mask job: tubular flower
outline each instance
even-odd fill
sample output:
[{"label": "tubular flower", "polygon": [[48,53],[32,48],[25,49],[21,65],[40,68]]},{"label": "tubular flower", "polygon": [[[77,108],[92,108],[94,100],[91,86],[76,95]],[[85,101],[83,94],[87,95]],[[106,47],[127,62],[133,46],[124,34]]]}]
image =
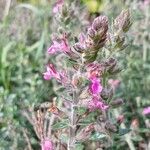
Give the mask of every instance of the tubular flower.
[{"label": "tubular flower", "polygon": [[67,82],[66,73],[67,72],[64,72],[60,71],[62,72],[57,72],[53,64],[49,64],[48,66],[47,64],[47,68],[46,72],[43,73],[43,76],[45,80],[50,80],[51,78],[55,78],[56,79],[60,82],[64,82],[63,83]]},{"label": "tubular flower", "polygon": [[53,148],[53,144],[51,140],[47,139],[46,139],[44,140],[43,140],[41,144],[42,150],[55,150]]},{"label": "tubular flower", "polygon": [[145,108],[144,109],[142,113],[145,115],[146,115],[150,114],[150,106]]},{"label": "tubular flower", "polygon": [[59,42],[55,40],[54,40],[52,45],[48,48],[48,52],[49,54],[53,54],[57,52],[65,52],[66,53],[70,51],[70,48],[68,42],[66,38],[63,38],[59,41],[61,42]]},{"label": "tubular flower", "polygon": [[56,0],[58,1],[54,4],[53,11],[54,15],[55,14],[59,13],[62,8],[63,4],[64,4],[64,0]]},{"label": "tubular flower", "polygon": [[91,83],[89,87],[89,88],[92,94],[95,95],[99,94],[102,90],[102,86],[99,79],[95,78],[93,78],[91,79]]},{"label": "tubular flower", "polygon": [[45,80],[49,80],[53,77],[57,79],[60,79],[60,75],[59,74],[56,70],[53,64],[49,64],[49,66],[48,64],[46,69],[48,70],[44,73],[43,74]]},{"label": "tubular flower", "polygon": [[90,102],[89,100],[88,108],[91,110],[89,111],[93,111],[97,109],[105,110],[109,108],[109,106],[104,104],[101,100],[101,99],[96,96],[94,96]]}]

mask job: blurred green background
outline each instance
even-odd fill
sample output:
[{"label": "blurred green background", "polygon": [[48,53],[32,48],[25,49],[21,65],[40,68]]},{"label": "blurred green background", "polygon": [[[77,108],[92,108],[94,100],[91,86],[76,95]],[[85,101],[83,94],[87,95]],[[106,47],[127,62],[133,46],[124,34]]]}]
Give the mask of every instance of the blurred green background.
[{"label": "blurred green background", "polygon": [[[52,18],[52,7],[55,1],[47,0],[1,0],[0,3],[0,150],[22,150],[27,149],[25,137],[23,135],[23,129],[27,129],[27,135],[29,136],[33,149],[39,149],[38,141],[32,127],[26,119],[21,113],[21,110],[38,103],[50,100],[50,97],[55,94],[52,91],[52,83],[44,81],[42,77],[42,73],[44,70],[44,66],[50,58],[47,58],[46,51],[51,41],[50,40],[51,33],[55,31],[51,28]],[[82,8],[87,8],[89,15],[94,16],[95,13],[105,14],[109,16],[110,19],[115,18],[121,11],[123,9],[129,8],[132,13],[133,26],[132,27],[128,34],[129,46],[123,53],[124,54],[118,57],[120,63],[124,65],[124,69],[118,77],[121,81],[120,87],[116,92],[118,97],[121,96],[126,100],[126,104],[123,107],[122,111],[125,115],[125,124],[135,130],[134,135],[132,140],[134,144],[135,149],[139,149],[143,146],[145,150],[150,144],[150,123],[149,116],[143,116],[142,113],[143,108],[150,105],[150,28],[150,2],[147,0],[84,0],[79,2]],[[116,139],[113,149],[125,149],[126,143],[120,139]]]}]

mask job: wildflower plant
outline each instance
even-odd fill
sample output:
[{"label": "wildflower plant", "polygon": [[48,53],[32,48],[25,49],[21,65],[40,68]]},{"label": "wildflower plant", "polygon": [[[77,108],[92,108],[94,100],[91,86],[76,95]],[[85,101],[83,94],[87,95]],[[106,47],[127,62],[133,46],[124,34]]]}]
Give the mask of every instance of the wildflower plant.
[{"label": "wildflower plant", "polygon": [[[114,135],[119,136],[125,134],[125,130],[121,129],[120,125],[123,121],[123,116],[119,116],[116,119],[113,115],[113,110],[124,104],[122,98],[116,99],[114,98],[115,90],[119,84],[118,80],[111,79],[116,77],[114,76],[121,71],[121,67],[115,56],[119,52],[126,48],[127,44],[125,37],[126,37],[126,33],[131,25],[130,14],[128,10],[122,11],[120,15],[114,20],[112,24],[109,23],[109,19],[105,15],[101,15],[96,18],[80,33],[78,38],[74,36],[75,34],[66,29],[71,22],[71,17],[73,12],[68,12],[70,11],[62,0],[59,0],[54,6],[53,11],[56,21],[64,21],[65,19],[64,25],[58,28],[62,30],[59,34],[53,34],[51,44],[47,51],[47,54],[55,58],[46,65],[46,70],[43,74],[44,79],[48,81],[51,80],[54,82],[54,90],[56,94],[52,102],[47,102],[35,107],[32,117],[34,121],[33,125],[37,135],[41,141],[42,150],[65,149],[69,150],[82,149],[88,146],[88,141],[94,141],[94,149],[106,147],[104,148],[112,147]],[[69,19],[69,22],[65,21]]]}]

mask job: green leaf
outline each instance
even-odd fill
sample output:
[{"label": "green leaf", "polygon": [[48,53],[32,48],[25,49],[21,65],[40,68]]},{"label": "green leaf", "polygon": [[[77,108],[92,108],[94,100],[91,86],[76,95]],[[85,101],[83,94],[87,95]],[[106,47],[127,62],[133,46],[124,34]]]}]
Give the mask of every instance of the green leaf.
[{"label": "green leaf", "polygon": [[130,138],[134,141],[138,142],[143,140],[143,138],[139,135],[135,136],[133,136]]},{"label": "green leaf", "polygon": [[139,131],[141,133],[150,133],[150,130],[146,128],[140,128]]},{"label": "green leaf", "polygon": [[95,133],[91,135],[90,140],[96,141],[101,140],[107,137],[107,135],[103,133],[95,132]]},{"label": "green leaf", "polygon": [[67,143],[69,139],[67,135],[65,134],[63,134],[60,136],[61,142],[66,143]]},{"label": "green leaf", "polygon": [[10,53],[8,52],[14,44],[14,42],[10,42],[3,48],[1,56],[1,61],[2,65],[6,65],[7,61],[7,55]]},{"label": "green leaf", "polygon": [[58,122],[52,126],[53,131],[54,130],[66,128],[68,127],[68,125],[67,121],[61,121],[63,122]]},{"label": "green leaf", "polygon": [[126,128],[122,129],[124,128],[120,128],[119,131],[119,135],[121,136],[126,134],[130,132],[131,130],[132,129]]},{"label": "green leaf", "polygon": [[84,145],[80,144],[76,144],[76,150],[84,150]]}]

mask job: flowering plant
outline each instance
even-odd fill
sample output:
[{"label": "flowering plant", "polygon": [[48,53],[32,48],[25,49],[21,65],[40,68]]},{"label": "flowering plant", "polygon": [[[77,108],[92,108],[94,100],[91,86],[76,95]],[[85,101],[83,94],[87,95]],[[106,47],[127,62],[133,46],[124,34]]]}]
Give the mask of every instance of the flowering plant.
[{"label": "flowering plant", "polygon": [[[52,43],[48,49],[48,54],[54,56],[55,63],[51,60],[46,67],[46,71],[42,74],[45,80],[56,80],[54,90],[57,96],[53,98],[53,101],[44,103],[35,108],[34,116],[34,121],[36,122],[35,129],[37,135],[41,141],[42,150],[65,149],[72,150],[88,146],[87,141],[93,141],[95,144],[95,148],[109,147],[112,143],[112,134],[118,135],[122,135],[120,125],[123,120],[123,116],[118,116],[117,118],[113,118],[112,109],[118,107],[123,103],[123,99],[114,99],[115,90],[119,84],[118,80],[109,79],[116,77],[114,76],[122,70],[115,56],[115,54],[127,47],[125,37],[126,33],[131,25],[129,10],[122,11],[120,15],[115,20],[111,27],[108,18],[102,14],[90,22],[85,33],[80,33],[78,38],[69,33],[66,29],[70,22],[66,22],[66,18],[69,19],[71,13],[62,8],[66,7],[63,0],[59,0],[54,6],[53,12],[57,19],[56,21],[65,20],[63,28],[61,31],[61,35],[53,35]],[[103,144],[107,141],[107,145]],[[77,39],[74,42],[73,39]]]}]

